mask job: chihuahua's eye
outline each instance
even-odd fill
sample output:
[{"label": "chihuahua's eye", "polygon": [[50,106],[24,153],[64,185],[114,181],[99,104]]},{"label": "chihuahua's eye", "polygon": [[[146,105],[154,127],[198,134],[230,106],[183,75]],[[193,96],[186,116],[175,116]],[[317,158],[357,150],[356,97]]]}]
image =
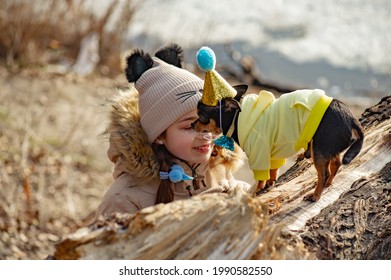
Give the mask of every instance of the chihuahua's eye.
[{"label": "chihuahua's eye", "polygon": [[198,121],[198,119],[196,120],[195,121],[191,123],[191,128],[194,129],[196,124]]}]

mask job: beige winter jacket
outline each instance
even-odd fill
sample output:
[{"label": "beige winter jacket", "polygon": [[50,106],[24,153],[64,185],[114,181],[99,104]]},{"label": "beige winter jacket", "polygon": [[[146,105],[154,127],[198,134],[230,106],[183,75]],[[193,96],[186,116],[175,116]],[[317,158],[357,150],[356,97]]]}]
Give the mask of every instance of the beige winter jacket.
[{"label": "beige winter jacket", "polygon": [[[109,117],[110,121],[106,133],[111,141],[108,151],[108,157],[115,164],[113,172],[114,181],[104,196],[96,212],[96,219],[101,215],[107,216],[115,212],[128,213],[134,213],[141,209],[154,205],[159,183],[159,168],[150,145],[148,144],[147,137],[140,124],[140,118],[138,110],[138,93],[133,87],[126,91],[120,91],[112,103]],[[235,180],[232,173],[240,167],[243,162],[244,153],[237,145],[234,152],[216,147],[217,155],[212,157],[209,162],[201,164],[193,172],[186,164],[179,161],[176,163],[181,165],[187,175],[192,176],[196,175],[199,183],[198,188],[193,186],[193,181],[184,181],[174,184],[174,200],[186,199],[191,197],[186,187],[190,186],[191,195],[213,192],[221,192],[234,187],[251,188],[247,183]]]}]

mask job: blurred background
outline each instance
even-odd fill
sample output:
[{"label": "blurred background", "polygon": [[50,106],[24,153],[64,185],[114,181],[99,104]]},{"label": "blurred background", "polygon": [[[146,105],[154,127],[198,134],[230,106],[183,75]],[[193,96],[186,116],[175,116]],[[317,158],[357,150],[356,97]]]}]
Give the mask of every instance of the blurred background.
[{"label": "blurred background", "polygon": [[343,98],[348,97],[361,98],[378,98],[390,89],[391,59],[391,36],[389,32],[391,25],[391,2],[386,0],[363,1],[359,0],[348,0],[312,1],[308,0],[288,1],[281,0],[267,1],[226,1],[214,2],[205,0],[191,1],[172,0],[168,1],[157,1],[148,0],[141,8],[135,16],[131,30],[127,38],[128,42],[147,49],[169,41],[180,42],[189,53],[188,62],[194,63],[194,52],[204,44],[211,46],[217,51],[217,62],[224,65],[232,62],[231,56],[226,57],[223,46],[227,46],[241,56],[251,56],[255,63],[259,77],[265,81],[284,85],[293,88],[297,87],[322,88],[335,97]]},{"label": "blurred background", "polygon": [[383,97],[390,94],[391,78],[391,0],[381,0],[274,1],[226,0],[217,1],[197,0],[109,0],[105,1],[81,0],[0,0],[0,259],[44,259],[52,252],[56,242],[64,235],[88,223],[101,198],[111,183],[111,164],[106,157],[107,142],[102,135],[107,121],[107,102],[118,88],[126,88],[127,83],[123,74],[124,59],[134,47],[152,53],[163,45],[175,42],[184,48],[186,68],[202,76],[195,65],[195,52],[205,44],[214,49],[217,57],[217,70],[232,83],[248,83],[252,93],[265,88],[278,94],[301,88],[322,88],[330,95],[346,102],[358,117],[368,107],[377,103]]}]

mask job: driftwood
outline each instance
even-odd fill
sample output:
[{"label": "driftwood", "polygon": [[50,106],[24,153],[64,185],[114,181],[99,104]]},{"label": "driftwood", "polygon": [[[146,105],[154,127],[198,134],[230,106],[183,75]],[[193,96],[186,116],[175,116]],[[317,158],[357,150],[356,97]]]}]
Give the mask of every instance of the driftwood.
[{"label": "driftwood", "polygon": [[243,191],[235,191],[229,194],[211,194],[201,195],[189,200],[179,201],[164,205],[159,205],[141,210],[135,215],[116,215],[109,219],[99,221],[90,227],[83,228],[68,236],[56,246],[55,259],[243,259],[258,258],[293,259],[314,257],[304,248],[303,243],[299,242],[289,244],[279,238],[281,226],[268,224],[268,211],[266,207]]},{"label": "driftwood", "polygon": [[355,182],[350,190],[341,197],[338,203],[334,203],[323,210],[319,215],[308,221],[306,231],[301,235],[305,243],[309,246],[318,250],[317,255],[318,259],[391,259],[391,176],[391,164],[390,162],[378,172],[370,176],[366,179],[362,178]]},{"label": "driftwood", "polygon": [[313,259],[391,259],[391,96],[385,98],[378,104],[366,110],[360,120],[364,127],[366,136],[361,154],[349,165],[342,167],[333,181],[333,185],[326,190],[318,202],[312,203],[303,200],[304,195],[315,187],[316,179],[316,171],[308,161],[300,159],[284,174],[280,177],[275,187],[258,197],[251,197],[240,190],[227,194],[210,194],[193,197],[192,199],[147,208],[134,215],[117,215],[109,219],[99,221],[72,234],[65,236],[56,246],[53,258],[58,259]]}]

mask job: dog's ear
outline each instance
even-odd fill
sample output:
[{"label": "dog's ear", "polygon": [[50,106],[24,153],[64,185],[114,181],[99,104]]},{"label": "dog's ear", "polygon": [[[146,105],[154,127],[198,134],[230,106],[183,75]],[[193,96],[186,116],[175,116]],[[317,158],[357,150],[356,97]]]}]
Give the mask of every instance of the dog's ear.
[{"label": "dog's ear", "polygon": [[241,85],[237,85],[232,87],[237,91],[236,97],[235,95],[234,99],[239,102],[241,101],[241,99],[246,92],[248,88],[248,85],[243,84]]},{"label": "dog's ear", "polygon": [[227,98],[226,100],[225,98],[224,108],[224,112],[229,112],[233,110],[241,110],[240,102],[235,99],[231,98]]},{"label": "dog's ear", "polygon": [[169,64],[173,65],[177,67],[182,68],[183,56],[183,50],[179,45],[175,44],[171,44],[169,45],[164,47],[158,50],[155,54],[155,56]]},{"label": "dog's ear", "polygon": [[153,61],[150,55],[141,50],[136,49],[132,54],[130,54],[126,59],[126,64],[125,73],[126,77],[129,82],[134,82],[138,80],[142,74],[153,66]]}]

